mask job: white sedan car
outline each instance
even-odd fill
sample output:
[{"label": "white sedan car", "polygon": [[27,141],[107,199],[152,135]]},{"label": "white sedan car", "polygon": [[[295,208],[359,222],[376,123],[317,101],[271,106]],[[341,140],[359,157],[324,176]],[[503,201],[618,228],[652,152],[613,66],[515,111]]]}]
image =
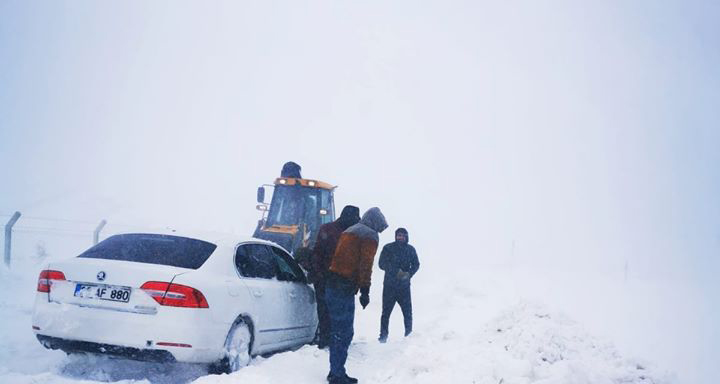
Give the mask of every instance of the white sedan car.
[{"label": "white sedan car", "polygon": [[272,243],[261,240],[220,237],[185,237],[176,235],[133,233],[111,236],[74,258],[48,265],[39,275],[32,327],[40,342],[46,347],[72,353],[98,353],[121,356],[140,360],[209,363],[214,370],[232,371],[248,363],[251,356],[289,349],[311,342],[316,332],[317,318],[314,292],[300,267],[286,251]]}]

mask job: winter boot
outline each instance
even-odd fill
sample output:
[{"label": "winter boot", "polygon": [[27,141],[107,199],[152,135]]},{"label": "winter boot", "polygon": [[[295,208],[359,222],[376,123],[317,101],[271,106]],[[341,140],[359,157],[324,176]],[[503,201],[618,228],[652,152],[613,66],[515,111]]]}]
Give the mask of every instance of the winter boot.
[{"label": "winter boot", "polygon": [[334,376],[330,374],[328,374],[327,379],[329,384],[353,384],[358,383],[358,379],[351,377],[347,376],[347,373],[343,376]]},{"label": "winter boot", "polygon": [[329,343],[327,339],[320,338],[318,342],[317,347],[320,349],[325,349],[329,347]]},{"label": "winter boot", "polygon": [[345,381],[345,383],[351,384],[355,384],[358,383],[358,379],[356,378],[351,377],[346,374],[344,377]]}]

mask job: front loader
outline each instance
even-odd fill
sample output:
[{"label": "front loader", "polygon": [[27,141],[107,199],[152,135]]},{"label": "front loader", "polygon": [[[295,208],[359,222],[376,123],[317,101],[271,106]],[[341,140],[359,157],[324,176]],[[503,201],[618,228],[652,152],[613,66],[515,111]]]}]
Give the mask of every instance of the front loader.
[{"label": "front loader", "polygon": [[[298,170],[296,174],[290,173],[291,177],[282,176],[276,179],[273,184],[266,184],[259,187],[257,195],[257,209],[263,212],[253,235],[254,237],[274,242],[283,247],[296,257],[314,246],[320,225],[333,221],[335,217],[335,213],[333,192],[336,187],[321,181],[301,178]],[[265,187],[274,188],[270,203],[265,202]]]}]

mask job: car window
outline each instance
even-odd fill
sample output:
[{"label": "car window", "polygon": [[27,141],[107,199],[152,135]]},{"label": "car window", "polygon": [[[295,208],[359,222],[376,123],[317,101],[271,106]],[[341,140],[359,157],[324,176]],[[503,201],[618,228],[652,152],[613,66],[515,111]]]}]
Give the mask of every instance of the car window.
[{"label": "car window", "polygon": [[111,236],[79,255],[80,258],[90,258],[127,261],[143,263],[165,265],[193,269],[199,269],[215,250],[217,245],[202,240],[170,235],[137,233],[139,234],[124,234]]},{"label": "car window", "polygon": [[274,254],[278,267],[278,280],[306,283],[306,279],[304,274],[294,259],[284,251],[276,247],[269,246],[270,249]]},{"label": "car window", "polygon": [[235,260],[237,268],[243,276],[248,277],[271,279],[277,277],[277,263],[275,259],[275,255],[262,244],[245,244],[238,247]]}]

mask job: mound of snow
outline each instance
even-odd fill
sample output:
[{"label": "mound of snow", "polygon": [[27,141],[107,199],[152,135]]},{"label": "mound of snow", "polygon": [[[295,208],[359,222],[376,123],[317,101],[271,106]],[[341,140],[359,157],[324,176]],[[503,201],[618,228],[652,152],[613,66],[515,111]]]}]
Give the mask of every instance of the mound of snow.
[{"label": "mound of snow", "polygon": [[[674,383],[673,377],[656,371],[639,362],[621,357],[611,344],[599,341],[584,331],[581,326],[561,314],[552,313],[539,303],[520,303],[505,310],[497,317],[484,324],[475,323],[472,317],[466,317],[463,322],[467,327],[452,329],[436,326],[439,322],[429,321],[433,326],[420,329],[407,338],[392,340],[386,344],[361,340],[352,344],[347,364],[348,372],[356,376],[364,383],[435,383],[442,382],[488,384],[555,384],[582,383],[605,384],[653,384]],[[308,346],[298,351],[279,354],[267,359],[256,359],[250,366],[230,375],[208,376],[197,379],[195,384],[225,384],[241,382],[264,383],[292,382],[303,383],[316,383],[322,381],[328,370],[328,353]],[[460,314],[466,307],[454,308],[446,307],[451,314],[455,308]],[[463,300],[448,300],[457,304]],[[445,317],[446,311],[437,317]]]},{"label": "mound of snow", "polygon": [[513,307],[491,322],[475,337],[473,346],[468,346],[488,360],[493,368],[491,375],[477,383],[534,383],[538,384],[565,383],[632,383],[637,384],[658,383],[670,383],[671,379],[665,375],[646,368],[645,364],[622,358],[612,345],[606,342],[601,342],[585,332],[579,325],[561,314],[551,313],[541,305],[525,303]]}]

